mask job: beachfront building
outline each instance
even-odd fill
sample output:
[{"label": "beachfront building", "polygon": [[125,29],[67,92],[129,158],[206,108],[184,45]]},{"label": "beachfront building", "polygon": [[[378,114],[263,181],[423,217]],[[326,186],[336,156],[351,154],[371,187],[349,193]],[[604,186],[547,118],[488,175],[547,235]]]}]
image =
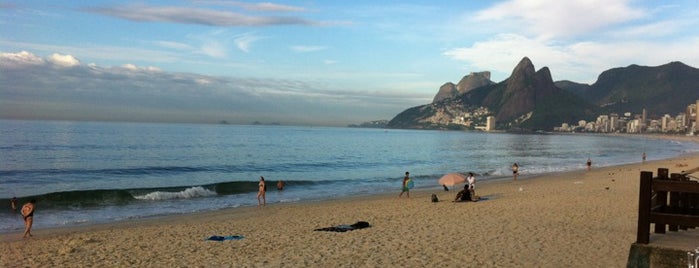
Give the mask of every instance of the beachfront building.
[{"label": "beachfront building", "polygon": [[565,122],[559,127],[555,127],[553,131],[566,132],[576,132],[580,131],[589,132],[612,133],[685,133],[689,135],[693,135],[698,131],[699,113],[697,108],[699,107],[699,99],[694,103],[690,104],[686,107],[685,112],[673,116],[666,114],[659,118],[653,119],[648,118],[648,111],[644,108],[640,114],[633,114],[627,111],[622,115],[611,113],[608,115],[599,115],[594,122],[588,122],[584,120],[579,120],[577,126],[571,125]]},{"label": "beachfront building", "polygon": [[634,120],[630,120],[627,124],[627,133],[640,133],[641,127],[640,119],[632,119]]},{"label": "beachfront building", "polygon": [[595,123],[596,125],[596,132],[600,132],[605,133],[611,132],[611,127],[610,123],[609,116],[605,115],[599,115]]},{"label": "beachfront building", "polygon": [[486,119],[486,131],[491,131],[495,130],[495,122],[496,124],[495,116],[488,116]]}]

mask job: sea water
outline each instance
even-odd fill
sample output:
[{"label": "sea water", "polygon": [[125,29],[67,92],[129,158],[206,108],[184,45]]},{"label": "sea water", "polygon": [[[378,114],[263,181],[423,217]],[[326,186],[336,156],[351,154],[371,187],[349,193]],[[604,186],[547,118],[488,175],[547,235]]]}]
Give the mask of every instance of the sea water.
[{"label": "sea water", "polygon": [[[17,196],[19,206],[31,199],[38,199],[34,228],[58,227],[119,221],[148,217],[257,205],[256,192],[260,176],[264,176],[268,185],[267,204],[329,199],[383,193],[399,193],[404,172],[409,171],[417,187],[442,189],[436,182],[442,175],[452,172],[475,172],[479,181],[511,177],[510,165],[519,163],[521,176],[585,169],[585,161],[590,157],[594,167],[640,162],[642,153],[646,153],[649,160],[662,159],[699,151],[697,144],[629,136],[518,134],[448,131],[279,126],[43,121],[0,120],[0,205],[0,232],[13,232],[23,229],[22,217],[10,210],[10,198]],[[287,182],[284,191],[277,191],[275,186],[278,179]]]}]

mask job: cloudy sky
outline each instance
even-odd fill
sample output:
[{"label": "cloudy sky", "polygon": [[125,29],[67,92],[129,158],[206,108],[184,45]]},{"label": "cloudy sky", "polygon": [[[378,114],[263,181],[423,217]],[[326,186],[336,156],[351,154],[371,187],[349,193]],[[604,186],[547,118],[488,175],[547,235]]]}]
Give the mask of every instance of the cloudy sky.
[{"label": "cloudy sky", "polygon": [[633,64],[656,66],[677,60],[699,68],[699,1],[547,0],[473,1],[266,1],[190,0],[49,1],[0,1],[0,118],[25,119],[150,121],[179,122],[216,122],[224,120],[234,123],[259,122],[310,125],[344,125],[379,119],[389,119],[409,107],[429,103],[443,83],[458,81],[470,72],[491,71],[494,82],[504,81],[522,57],[530,57],[536,68],[549,67],[554,79],[593,83],[603,70]]}]

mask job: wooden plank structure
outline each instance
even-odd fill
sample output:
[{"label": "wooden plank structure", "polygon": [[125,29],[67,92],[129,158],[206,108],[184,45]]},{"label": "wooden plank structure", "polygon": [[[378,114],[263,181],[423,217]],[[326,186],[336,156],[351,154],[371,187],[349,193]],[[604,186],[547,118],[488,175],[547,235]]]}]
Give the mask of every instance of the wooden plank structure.
[{"label": "wooden plank structure", "polygon": [[650,241],[650,232],[651,224],[654,224],[654,233],[663,234],[667,231],[675,232],[699,227],[699,182],[690,178],[689,174],[699,171],[699,167],[680,173],[675,173],[668,175],[668,169],[659,167],[657,177],[653,178],[653,173],[648,171],[642,171],[640,175],[640,185],[637,238],[636,243],[641,244],[648,244]]}]

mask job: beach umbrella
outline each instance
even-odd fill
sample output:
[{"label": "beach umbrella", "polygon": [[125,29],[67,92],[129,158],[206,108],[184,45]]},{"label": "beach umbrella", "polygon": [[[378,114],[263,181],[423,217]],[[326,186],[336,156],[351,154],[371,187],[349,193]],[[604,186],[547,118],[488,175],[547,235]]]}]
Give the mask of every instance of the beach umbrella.
[{"label": "beach umbrella", "polygon": [[438,181],[440,185],[453,186],[460,183],[465,183],[466,179],[463,174],[455,173],[450,173],[441,177]]}]

